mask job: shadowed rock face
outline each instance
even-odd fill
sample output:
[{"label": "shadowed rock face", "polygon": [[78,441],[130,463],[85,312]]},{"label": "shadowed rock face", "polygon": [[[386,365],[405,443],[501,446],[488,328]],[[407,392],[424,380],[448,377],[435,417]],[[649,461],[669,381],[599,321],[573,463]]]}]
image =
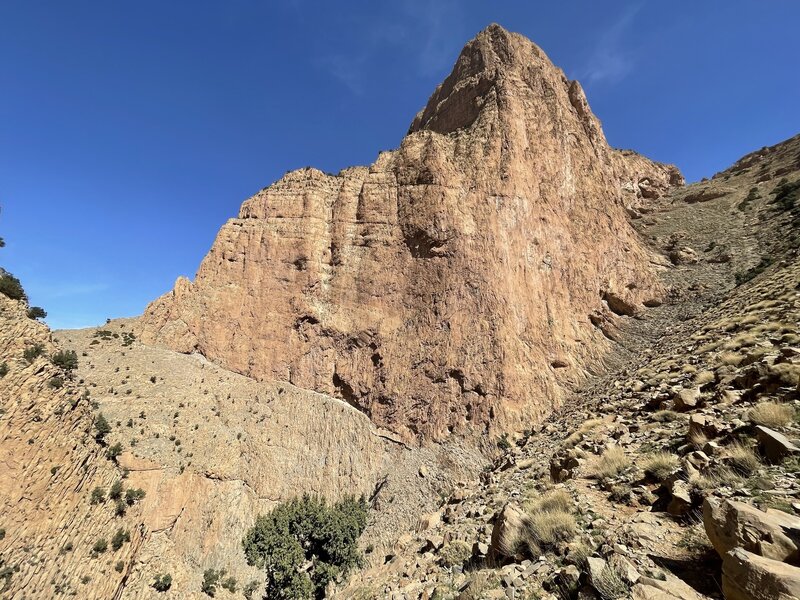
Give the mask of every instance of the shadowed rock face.
[{"label": "shadowed rock face", "polygon": [[531,41],[492,25],[465,46],[452,72],[417,116],[398,150],[382,153],[371,167],[354,167],[332,176],[311,168],[293,171],[243,203],[238,217],[224,225],[193,282],[180,278],[172,291],[150,304],[138,325],[142,339],[184,352],[197,351],[227,368],[259,379],[282,380],[347,400],[378,424],[409,438],[440,439],[449,434],[526,427],[559,404],[564,386],[580,381],[585,367],[607,350],[607,336],[616,320],[657,302],[663,291],[651,270],[650,255],[626,220],[625,205],[646,193],[648,199],[683,181],[676,169],[610,149],[578,83],[569,81]]}]

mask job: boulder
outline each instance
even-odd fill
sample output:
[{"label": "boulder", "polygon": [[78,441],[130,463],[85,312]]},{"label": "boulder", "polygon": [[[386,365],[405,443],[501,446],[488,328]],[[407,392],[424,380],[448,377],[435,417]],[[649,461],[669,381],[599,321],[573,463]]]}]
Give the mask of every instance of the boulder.
[{"label": "boulder", "polygon": [[764,426],[758,425],[756,427],[758,443],[761,450],[768,460],[773,463],[780,463],[786,457],[792,454],[800,453],[800,449],[782,434]]},{"label": "boulder", "polygon": [[689,513],[692,507],[692,503],[689,485],[686,481],[680,479],[673,482],[671,489],[671,499],[667,507],[667,512],[672,515],[679,517],[684,516]]},{"label": "boulder", "polygon": [[675,410],[680,411],[687,411],[696,408],[699,402],[701,394],[698,386],[694,388],[685,388],[681,390],[675,395],[673,399]]},{"label": "boulder", "polygon": [[497,517],[491,534],[490,551],[494,556],[507,557],[513,557],[516,553],[521,537],[524,519],[524,513],[512,504],[507,504],[500,512]]},{"label": "boulder", "polygon": [[725,600],[797,600],[800,596],[800,568],[785,563],[760,556],[740,548],[736,548],[724,554],[722,583]]},{"label": "boulder", "polygon": [[703,507],[703,523],[710,541],[720,556],[724,557],[727,552],[738,547],[763,557],[775,560],[789,562],[797,562],[800,557],[797,543],[787,536],[786,532],[800,531],[800,518],[772,509],[762,511],[750,505],[730,500],[726,500],[718,504],[706,497]]}]

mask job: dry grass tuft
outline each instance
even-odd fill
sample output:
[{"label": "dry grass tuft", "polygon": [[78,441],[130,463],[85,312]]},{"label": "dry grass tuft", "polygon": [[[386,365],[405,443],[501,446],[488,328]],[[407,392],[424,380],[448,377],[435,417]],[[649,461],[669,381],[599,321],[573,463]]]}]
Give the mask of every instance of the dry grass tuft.
[{"label": "dry grass tuft", "polygon": [[577,525],[573,515],[574,504],[570,495],[565,490],[552,490],[536,498],[530,500],[524,504],[525,515],[523,521],[523,527],[525,542],[533,555],[541,552],[543,548],[551,547],[560,542],[567,541],[573,538],[577,530]]},{"label": "dry grass tuft", "polygon": [[568,448],[573,446],[582,441],[588,432],[602,424],[603,420],[599,418],[594,419],[590,419],[586,421],[564,441],[564,446]]},{"label": "dry grass tuft", "polygon": [[670,422],[679,420],[682,418],[680,414],[674,411],[668,410],[661,410],[652,414],[651,420],[658,422]]},{"label": "dry grass tuft", "polygon": [[642,467],[646,475],[651,477],[658,481],[663,481],[673,473],[679,466],[680,462],[677,456],[668,452],[657,452],[646,457],[642,463]]},{"label": "dry grass tuft", "polygon": [[709,438],[701,431],[694,431],[688,436],[688,440],[692,445],[695,449],[702,450],[708,442]]},{"label": "dry grass tuft", "polygon": [[744,360],[745,356],[736,352],[724,352],[718,356],[718,363],[723,365],[732,366],[738,366]]},{"label": "dry grass tuft", "polygon": [[702,491],[710,491],[725,486],[734,487],[740,485],[742,481],[740,477],[730,468],[726,466],[719,466],[701,475],[694,475],[689,478],[689,483],[694,489]]},{"label": "dry grass tuft", "polygon": [[736,442],[727,448],[726,452],[730,464],[736,473],[745,477],[749,477],[757,471],[761,464],[759,459],[752,448],[740,442]]},{"label": "dry grass tuft", "polygon": [[603,479],[616,476],[630,466],[631,462],[620,446],[611,446],[600,456],[596,458],[591,468],[590,473],[598,479]]},{"label": "dry grass tuft", "polygon": [[629,596],[629,588],[627,584],[617,573],[611,566],[608,565],[593,579],[592,584],[603,600],[615,600]]},{"label": "dry grass tuft", "polygon": [[713,371],[702,371],[696,374],[694,378],[694,383],[699,386],[702,386],[711,383],[715,381],[716,377]]},{"label": "dry grass tuft", "polygon": [[790,405],[771,401],[766,401],[756,404],[748,413],[748,417],[750,421],[757,425],[761,425],[773,429],[780,429],[787,426],[792,420],[794,415],[794,411]]}]

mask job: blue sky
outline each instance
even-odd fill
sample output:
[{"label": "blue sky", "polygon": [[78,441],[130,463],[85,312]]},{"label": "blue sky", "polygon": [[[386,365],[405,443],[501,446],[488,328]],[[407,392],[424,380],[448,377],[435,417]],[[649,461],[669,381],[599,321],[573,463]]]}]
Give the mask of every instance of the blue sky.
[{"label": "blue sky", "polygon": [[634,2],[486,0],[211,1],[138,2],[9,0],[0,2],[0,231],[8,246],[0,251],[0,264],[22,279],[33,304],[45,307],[53,327],[77,327],[140,313],[149,301],[170,289],[177,275],[193,276],[222,222],[235,215],[242,200],[291,169],[311,165],[329,171],[372,162],[380,150],[397,147],[413,116],[448,72],[465,42],[492,21],[531,37],[570,78],[580,79],[612,145],[635,149],[653,158],[678,164],[691,181],[711,175],[753,149],[780,141],[800,132],[800,80],[798,76],[800,2],[792,0]]}]

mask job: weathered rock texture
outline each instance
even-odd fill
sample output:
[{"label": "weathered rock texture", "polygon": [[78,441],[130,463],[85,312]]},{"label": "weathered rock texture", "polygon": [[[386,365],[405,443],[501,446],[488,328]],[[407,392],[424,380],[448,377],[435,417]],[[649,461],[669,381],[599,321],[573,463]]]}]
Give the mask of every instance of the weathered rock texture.
[{"label": "weathered rock texture", "polygon": [[334,177],[310,168],[292,172],[243,203],[239,216],[224,225],[193,282],[180,278],[173,290],[150,305],[139,322],[142,339],[184,352],[196,351],[227,368],[260,379],[279,380],[340,397],[366,413],[375,422],[405,436],[440,439],[451,432],[484,431],[491,422],[508,429],[535,421],[561,401],[563,386],[579,381],[588,365],[600,357],[620,315],[631,315],[660,298],[663,290],[651,270],[650,256],[626,220],[625,207],[637,198],[654,197],[683,180],[675,168],[656,164],[633,153],[611,150],[578,82],[570,82],[531,41],[492,25],[465,46],[450,76],[439,86],[397,150],[381,154],[372,166],[346,169]]}]

